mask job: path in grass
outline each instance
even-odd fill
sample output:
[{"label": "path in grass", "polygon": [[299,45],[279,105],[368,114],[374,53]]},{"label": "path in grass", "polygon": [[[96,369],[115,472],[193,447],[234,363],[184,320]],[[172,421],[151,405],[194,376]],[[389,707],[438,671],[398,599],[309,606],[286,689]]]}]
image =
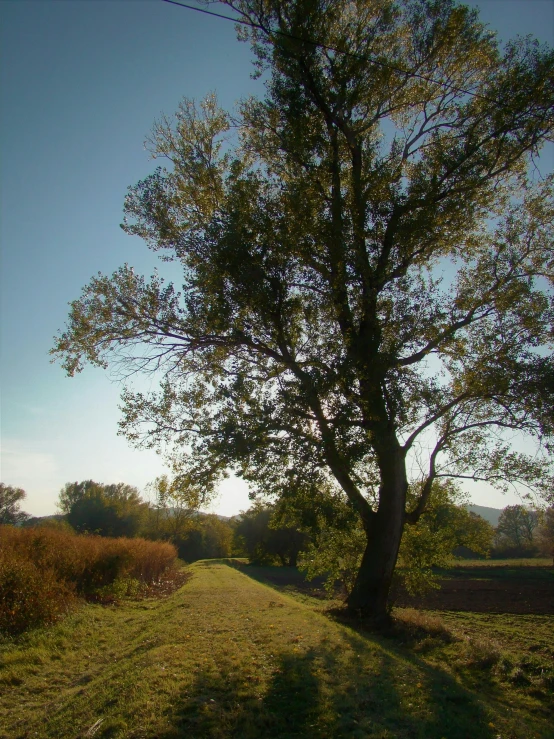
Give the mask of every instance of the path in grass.
[{"label": "path in grass", "polygon": [[243,739],[306,737],[465,739],[550,737],[548,720],[540,705],[510,706],[499,691],[465,688],[455,676],[390,640],[363,635],[221,563],[201,562],[192,567],[193,576],[185,586],[165,600],[133,602],[114,608],[88,605],[58,626],[0,646],[0,738],[7,739],[34,737],[130,737],[169,738],[235,737]]}]

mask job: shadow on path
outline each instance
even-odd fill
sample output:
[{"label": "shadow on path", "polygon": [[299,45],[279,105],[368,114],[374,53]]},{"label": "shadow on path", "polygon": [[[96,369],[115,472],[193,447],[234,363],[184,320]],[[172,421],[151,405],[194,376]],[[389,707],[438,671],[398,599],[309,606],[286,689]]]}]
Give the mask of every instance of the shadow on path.
[{"label": "shadow on path", "polygon": [[[194,681],[181,696],[175,699],[166,719],[172,727],[158,739],[175,739],[179,737],[222,739],[229,737],[244,739],[303,737],[307,739],[396,739],[494,739],[498,732],[490,725],[485,706],[475,693],[458,684],[449,674],[428,664],[391,640],[358,631],[351,626],[343,626],[342,635],[333,644],[325,637],[317,644],[305,649],[284,646],[279,654],[275,645],[262,672],[232,669],[217,664],[198,670]],[[250,574],[251,568],[240,567],[241,572]],[[216,564],[234,565],[226,559]],[[339,649],[341,643],[349,648]]]}]

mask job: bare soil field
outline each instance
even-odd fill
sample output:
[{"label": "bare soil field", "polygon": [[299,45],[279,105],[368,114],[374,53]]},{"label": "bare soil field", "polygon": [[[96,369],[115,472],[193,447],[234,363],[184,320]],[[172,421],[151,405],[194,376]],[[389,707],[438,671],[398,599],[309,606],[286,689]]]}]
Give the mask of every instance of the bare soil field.
[{"label": "bare soil field", "polygon": [[425,596],[415,597],[405,592],[397,592],[396,604],[401,607],[413,607],[421,609],[483,613],[530,614],[541,615],[554,614],[554,573],[552,567],[512,568],[495,567],[489,569],[481,568],[477,571],[469,571],[465,568],[448,572],[449,577],[441,580],[441,589],[429,592]]},{"label": "bare soil field", "polygon": [[[440,589],[431,591],[424,596],[412,596],[402,589],[395,591],[395,602],[397,606],[432,610],[483,613],[500,613],[545,615],[554,614],[554,566],[532,566],[526,567],[494,564],[489,567],[481,565],[474,567],[465,565],[445,571],[440,583]],[[280,588],[296,590],[304,594],[319,598],[325,597],[321,579],[307,582],[301,573],[290,567],[259,567],[237,563],[238,567],[255,579],[269,582]]]}]

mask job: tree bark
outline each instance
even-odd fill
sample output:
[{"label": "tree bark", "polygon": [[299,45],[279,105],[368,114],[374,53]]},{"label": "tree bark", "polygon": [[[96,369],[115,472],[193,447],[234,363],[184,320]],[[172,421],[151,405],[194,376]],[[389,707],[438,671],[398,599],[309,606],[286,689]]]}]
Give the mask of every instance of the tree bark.
[{"label": "tree bark", "polygon": [[366,526],[367,544],[354,586],[347,600],[348,609],[380,625],[385,625],[390,621],[389,594],[391,586],[404,526],[407,483],[404,458],[398,449],[387,454],[387,464],[382,467],[382,483],[380,493],[380,503],[376,514]]}]

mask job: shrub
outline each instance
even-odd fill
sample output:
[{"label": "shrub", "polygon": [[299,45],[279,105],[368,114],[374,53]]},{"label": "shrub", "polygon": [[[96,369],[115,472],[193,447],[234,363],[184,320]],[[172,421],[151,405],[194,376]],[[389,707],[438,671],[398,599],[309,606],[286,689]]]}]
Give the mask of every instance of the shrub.
[{"label": "shrub", "polygon": [[[431,589],[440,587],[440,580],[435,568],[445,567],[452,563],[452,551],[459,546],[464,546],[476,553],[486,555],[491,545],[494,534],[492,526],[482,518],[465,509],[463,495],[453,483],[435,481],[425,510],[416,525],[407,525],[404,529],[395,576],[396,583],[403,585],[410,594],[421,594]],[[306,571],[309,580],[321,574],[327,577],[326,588],[330,594],[334,592],[337,579],[343,585],[347,592],[351,592],[358,573],[367,540],[361,522],[348,522],[347,513],[335,517],[340,525],[330,524],[321,530],[304,552],[300,561],[300,567]],[[408,491],[409,504],[415,500],[418,488],[414,485]],[[344,526],[343,521],[347,521],[349,526]]]},{"label": "shrub", "polygon": [[0,551],[0,630],[12,635],[16,635],[32,627],[52,623],[69,609],[74,600],[73,589],[65,583],[57,579],[53,569],[40,569],[30,560],[6,551]]},{"label": "shrub", "polygon": [[116,594],[136,590],[136,582],[150,584],[158,580],[175,563],[176,551],[172,545],[164,542],[152,542],[141,539],[113,539],[97,536],[81,536],[50,528],[17,529],[9,526],[0,526],[0,629],[13,634],[37,625],[48,623],[67,610],[75,594],[91,598],[101,597],[110,589]]}]

